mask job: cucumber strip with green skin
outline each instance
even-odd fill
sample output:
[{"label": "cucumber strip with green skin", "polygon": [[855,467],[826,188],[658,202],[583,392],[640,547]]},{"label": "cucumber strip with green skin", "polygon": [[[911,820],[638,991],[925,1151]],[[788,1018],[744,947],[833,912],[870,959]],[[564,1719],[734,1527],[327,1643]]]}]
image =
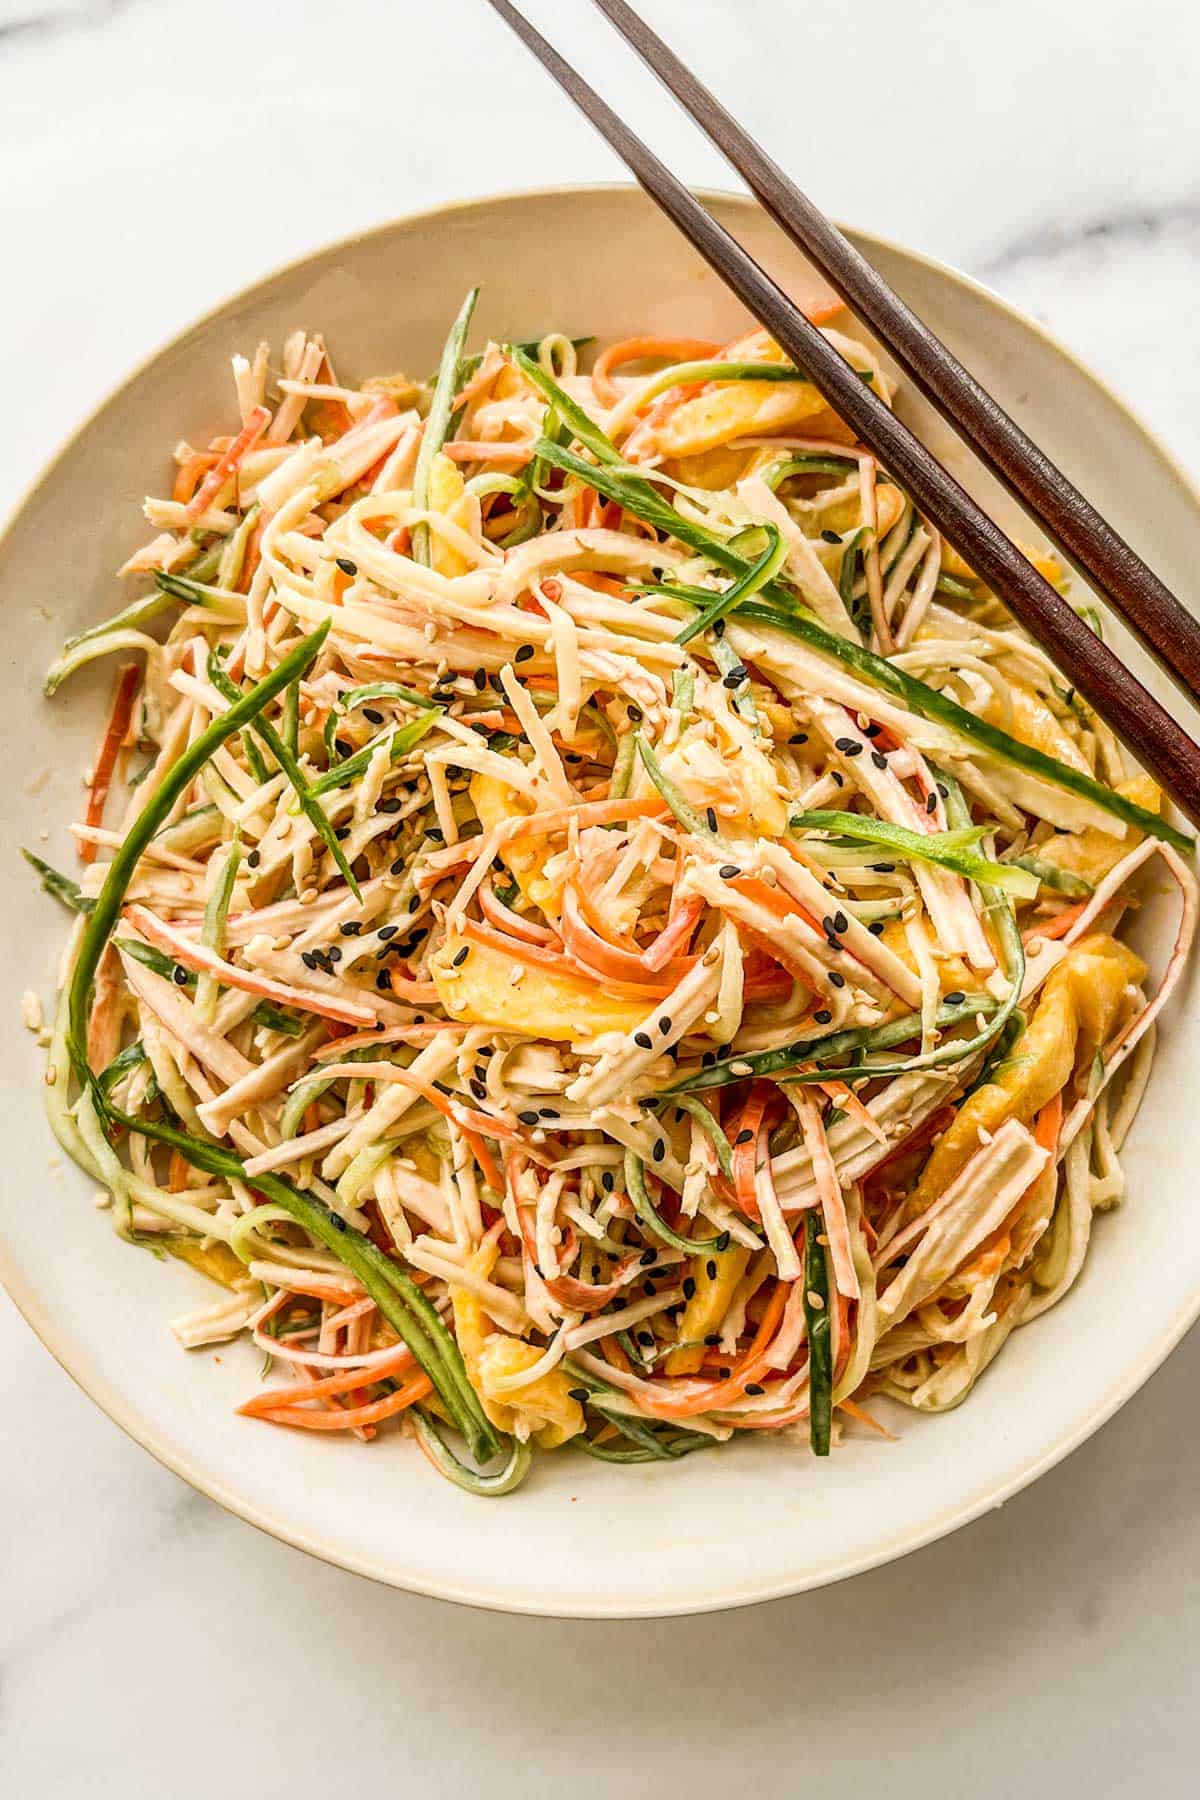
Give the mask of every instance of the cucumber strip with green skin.
[{"label": "cucumber strip with green skin", "polygon": [[409,1409],[409,1417],[422,1448],[441,1474],[466,1492],[479,1497],[499,1497],[512,1492],[525,1480],[532,1464],[532,1449],[529,1443],[511,1439],[508,1460],[501,1469],[492,1473],[481,1473],[462,1463],[445,1442],[433,1421],[419,1405]]},{"label": "cucumber strip with green skin", "polygon": [[146,1051],[139,1039],[121,1051],[96,1078],[99,1086],[105,1095],[127,1074],[148,1060]]},{"label": "cucumber strip with green skin", "polygon": [[1026,744],[966,710],[947,696],[861,646],[833,635],[808,616],[781,612],[753,601],[738,610],[737,622],[770,627],[800,639],[817,652],[847,665],[859,676],[894,697],[912,712],[947,727],[982,751],[1088,801],[1134,827],[1186,853],[1193,848],[1195,840],[1156,815],[1087,775]]},{"label": "cucumber strip with green skin", "polygon": [[[361,891],[330,821],[318,802],[291,748],[265,718],[256,715],[251,727],[258,734],[285,774],[295,794],[299,807],[331,855],[343,878],[357,900],[361,900]],[[209,680],[226,699],[233,700],[242,692],[222,668],[215,655],[210,654],[208,661]]]},{"label": "cucumber strip with green skin", "polygon": [[[363,747],[317,776],[307,785],[312,796],[318,796],[358,779],[365,772],[382,738]],[[422,716],[399,728],[392,735],[389,757],[391,762],[397,762],[409,753],[434,724],[444,711],[442,706],[430,707]]]},{"label": "cucumber strip with green skin", "polygon": [[826,1456],[830,1453],[832,1415],[833,1369],[829,1279],[826,1252],[820,1240],[822,1228],[819,1208],[812,1207],[805,1212],[805,1237],[803,1306],[809,1346],[809,1410],[811,1447],[815,1455]]},{"label": "cucumber strip with green skin", "polygon": [[[744,1055],[735,1054],[687,1076],[663,1090],[663,1098],[675,1099],[686,1094],[760,1077],[777,1077],[805,1063],[817,1064],[813,1079],[822,1079],[820,1071],[841,1058],[891,1048],[921,1034],[921,1014],[912,1011],[882,1025],[849,1028],[822,1038],[802,1040],[778,1049]],[[965,995],[963,1001],[953,1006],[943,1004],[935,1015],[935,1024],[940,1028],[960,1023],[966,1018],[997,1012],[1000,1004],[987,993]],[[853,1063],[849,1068],[836,1071],[840,1075],[857,1072]]]},{"label": "cucumber strip with green skin", "polygon": [[712,1446],[716,1441],[706,1435],[671,1426],[664,1432],[649,1421],[619,1410],[612,1403],[623,1397],[591,1371],[580,1367],[568,1358],[562,1365],[573,1385],[588,1391],[590,1405],[637,1447],[635,1452],[610,1454],[603,1445],[598,1447],[581,1436],[572,1441],[580,1448],[604,1460],[619,1461],[676,1460],[692,1450]]},{"label": "cucumber strip with green skin", "polygon": [[980,593],[961,580],[945,574],[940,574],[934,592],[942,593],[960,600],[977,601],[982,597]]},{"label": "cucumber strip with green skin", "polygon": [[773,581],[787,559],[788,547],[775,525],[766,525],[763,529],[768,537],[767,547],[745,574],[739,577],[722,593],[715,596],[710,603],[676,634],[674,642],[682,647],[736,608],[745,600]]},{"label": "cucumber strip with green skin", "polygon": [[[983,751],[1093,803],[1118,818],[1186,853],[1194,847],[1193,838],[1087,775],[1021,742],[861,645],[829,632],[776,581],[761,592],[774,606],[752,601],[737,608],[736,621],[769,626],[801,639],[814,650],[850,667],[857,675],[894,696],[911,711],[949,728]],[[748,565],[716,535],[686,519],[661,499],[649,484],[615,476],[610,468],[595,467],[571,452],[541,439],[535,448],[548,462],[615,500],[635,516],[738,576],[744,573]],[[606,448],[605,461],[618,460],[617,452],[601,431],[584,418],[578,439],[596,454],[598,442]]]},{"label": "cucumber strip with green skin", "polygon": [[1094,892],[1094,885],[1082,876],[1041,859],[1034,854],[1027,853],[1011,859],[1010,866],[1026,870],[1036,877],[1040,885],[1071,898],[1087,898]]},{"label": "cucumber strip with green skin", "polygon": [[683,668],[678,668],[673,672],[672,691],[672,704],[675,711],[679,714],[681,726],[686,724],[694,707],[695,684],[694,673],[690,665]]},{"label": "cucumber strip with green skin", "polygon": [[706,1239],[687,1238],[677,1232],[663,1220],[651,1200],[645,1183],[643,1162],[636,1152],[627,1148],[624,1157],[624,1169],[627,1191],[636,1215],[646,1229],[670,1246],[691,1254],[710,1252],[718,1248],[722,1240],[722,1233]]},{"label": "cucumber strip with green skin", "polygon": [[609,792],[611,798],[618,799],[626,797],[631,783],[635,753],[639,735],[635,732],[626,732],[618,742],[614,760]]},{"label": "cucumber strip with green skin", "polygon": [[137,865],[153,836],[218,748],[245,725],[252,722],[287,684],[310,666],[324,642],[330,628],[328,620],[292,650],[258,685],[240,697],[184,750],[160,782],[129,829],[110,866],[81,941],[68,992],[66,1046],[80,1085],[89,1086],[94,1080],[87,1058],[87,1023],[96,970],[120,912],[124,897]]},{"label": "cucumber strip with green skin", "polygon": [[[420,510],[429,510],[430,480],[434,459],[445,443],[452,424],[453,400],[459,388],[463,346],[480,289],[476,286],[469,291],[452,326],[444,347],[428,415],[425,420],[413,478],[413,505]],[[412,532],[413,559],[429,566],[432,560],[432,547],[428,525],[421,523]]]},{"label": "cucumber strip with green skin", "polygon": [[691,805],[663,770],[654,752],[639,732],[634,737],[638,753],[653,784],[679,823],[690,833],[718,843],[722,841],[719,834],[709,823],[707,817]]},{"label": "cucumber strip with green skin", "polygon": [[977,854],[961,839],[975,836],[975,827],[959,832],[925,834],[869,816],[830,810],[819,810],[796,815],[788,821],[792,831],[831,831],[864,843],[879,843],[906,860],[916,859],[940,866],[975,882],[987,882],[1021,899],[1034,899],[1038,890],[1037,878],[1017,864],[999,864]]},{"label": "cucumber strip with green skin", "polygon": [[798,476],[818,474],[847,474],[857,466],[853,458],[841,459],[829,456],[799,454],[785,459],[763,471],[763,477],[772,492],[776,492],[785,480]]},{"label": "cucumber strip with green skin", "polygon": [[[224,953],[227,917],[240,862],[241,848],[241,827],[236,827],[219,876],[207,900],[201,930],[200,942],[220,957]],[[211,1024],[215,1015],[220,983],[213,974],[206,972],[198,976],[195,1003],[197,1017],[206,1025]]]},{"label": "cucumber strip with green skin", "polygon": [[501,1443],[469,1381],[460,1350],[433,1307],[410,1278],[368,1238],[319,1201],[274,1173],[247,1174],[243,1160],[220,1145],[204,1142],[172,1126],[148,1121],[106,1106],[107,1118],[142,1136],[176,1150],[195,1167],[228,1180],[238,1180],[284,1210],[314,1238],[337,1257],[364,1287],[385,1319],[396,1330],[434,1386],[475,1456],[482,1462],[498,1454]]},{"label": "cucumber strip with green skin", "polygon": [[395,682],[381,681],[354,688],[341,695],[331,708],[323,729],[323,738],[327,759],[333,765],[335,757],[335,744],[338,724],[348,713],[376,699],[409,703],[427,711],[433,704],[427,697]]},{"label": "cucumber strip with green skin", "polygon": [[294,682],[285,690],[282,739],[295,759],[299,753],[299,684]]},{"label": "cucumber strip with green skin", "polygon": [[84,895],[78,883],[68,876],[56,870],[48,863],[23,846],[20,853],[37,874],[44,890],[73,912],[89,913],[94,910],[96,902],[93,898]]},{"label": "cucumber strip with green skin", "polygon": [[732,1153],[727,1136],[708,1108],[690,1093],[679,1092],[672,1095],[675,1104],[683,1108],[695,1121],[713,1145],[722,1174],[732,1183],[734,1179]]}]

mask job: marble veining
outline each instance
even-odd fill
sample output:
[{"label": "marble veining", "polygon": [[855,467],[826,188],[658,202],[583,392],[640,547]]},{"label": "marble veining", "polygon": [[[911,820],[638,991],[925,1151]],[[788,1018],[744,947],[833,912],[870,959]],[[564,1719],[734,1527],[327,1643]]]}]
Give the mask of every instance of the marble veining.
[{"label": "marble veining", "polygon": [[[931,1790],[997,1800],[1022,1792],[1188,1792],[1200,1643],[1187,1577],[1200,1555],[1200,1439],[1187,1428],[1200,1371],[1195,1337],[1099,1437],[1008,1507],[916,1557],[829,1591],[734,1616],[631,1626],[505,1619],[405,1597],[324,1567],[234,1521],[152,1462],[65,1380],[8,1303],[0,1299],[6,1425],[0,1458],[0,1790],[30,1800],[164,1792],[179,1800],[363,1788],[611,1796],[631,1779],[703,1800],[755,1782],[879,1781],[901,1800]],[[336,13],[310,0],[280,8],[249,0],[0,0],[0,228],[13,256],[0,295],[8,428],[0,442],[0,508],[6,508],[72,424],[152,344],[260,270],[359,225],[465,193],[557,180],[613,178],[612,160],[475,0],[360,0]],[[1200,469],[1196,351],[1179,324],[1194,312],[1200,249],[1194,86],[1200,23],[1174,0],[1142,0],[1133,31],[1118,0],[978,0],[970,7],[864,0],[845,18],[769,0],[648,0],[646,11],[832,211],[959,263],[1044,320],[1126,394],[1192,470]],[[722,164],[623,55],[586,0],[530,0],[529,11],[589,65],[689,180],[730,185]],[[713,1704],[711,1681],[734,1674],[735,1700]]]}]

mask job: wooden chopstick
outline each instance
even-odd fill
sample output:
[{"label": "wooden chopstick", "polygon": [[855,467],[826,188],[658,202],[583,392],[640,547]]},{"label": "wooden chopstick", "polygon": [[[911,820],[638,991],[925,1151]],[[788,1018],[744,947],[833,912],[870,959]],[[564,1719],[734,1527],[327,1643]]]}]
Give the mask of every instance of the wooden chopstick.
[{"label": "wooden chopstick", "polygon": [[1058,664],[1066,676],[1194,823],[1200,824],[1200,748],[899,419],[878,399],[839,353],[752,258],[508,0],[488,1],[622,158],[640,184],[834,408],[907,491],[916,504]]},{"label": "wooden chopstick", "polygon": [[1193,702],[1200,698],[1200,624],[1043,451],[1024,432],[844,236],[797,187],[625,0],[594,0],[596,4],[745,180],[765,209],[875,334],[930,402],[1014,496],[1027,508],[1062,552],[1096,586]]}]

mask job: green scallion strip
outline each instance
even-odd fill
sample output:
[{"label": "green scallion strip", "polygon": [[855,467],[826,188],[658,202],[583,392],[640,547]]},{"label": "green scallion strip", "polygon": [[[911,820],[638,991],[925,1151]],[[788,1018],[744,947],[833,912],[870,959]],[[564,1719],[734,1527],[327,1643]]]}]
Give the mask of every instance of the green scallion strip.
[{"label": "green scallion strip", "polygon": [[38,875],[43,889],[73,912],[89,913],[94,910],[96,902],[93,898],[84,895],[78,883],[66,875],[56,870],[48,863],[26,848],[22,847],[21,854]]},{"label": "green scallion strip", "polygon": [[826,1456],[830,1453],[832,1414],[833,1373],[830,1292],[826,1251],[820,1240],[822,1225],[819,1208],[809,1208],[805,1215],[804,1293],[803,1302],[809,1349],[809,1405],[811,1447],[815,1455]]},{"label": "green scallion strip", "polygon": [[284,699],[283,730],[283,740],[294,758],[298,757],[299,751],[299,684],[295,681],[285,690]]},{"label": "green scallion strip", "polygon": [[330,629],[328,620],[299,644],[253,689],[239,696],[224,715],[218,716],[183,752],[167,772],[128,831],[110,866],[83,936],[68,992],[67,1050],[78,1079],[86,1088],[93,1080],[87,1059],[87,1023],[96,969],[118,917],[128,885],[149,842],[218,748],[233,734],[254,721],[291,680],[304,673],[317,655]]},{"label": "green scallion strip", "polygon": [[689,1113],[713,1145],[722,1174],[732,1183],[734,1179],[734,1172],[731,1148],[727,1136],[707,1106],[689,1093],[672,1094],[673,1102]]},{"label": "green scallion strip", "polygon": [[109,1108],[109,1117],[129,1130],[179,1151],[192,1165],[224,1179],[244,1181],[285,1212],[347,1267],[374,1301],[382,1315],[398,1333],[433,1384],[458,1429],[464,1434],[472,1455],[482,1462],[499,1454],[501,1443],[470,1383],[459,1348],[432,1305],[400,1267],[367,1238],[321,1202],[272,1173],[247,1176],[243,1160],[219,1145],[206,1143],[175,1127],[147,1121]]},{"label": "green scallion strip", "polygon": [[[413,504],[417,509],[427,510],[429,506],[431,473],[435,456],[442,449],[451,428],[453,401],[459,388],[464,344],[480,289],[474,286],[467,295],[452,326],[443,350],[429,412],[425,420],[413,480]],[[432,548],[428,526],[422,523],[413,532],[413,559],[428,565],[432,560]]]},{"label": "green scallion strip", "polygon": [[[350,755],[315,777],[308,785],[309,792],[315,797],[354,781],[364,774],[382,739],[378,739]],[[430,729],[445,709],[439,706],[430,706],[423,715],[394,731],[391,735],[389,758],[392,763],[399,761],[412,750]]]},{"label": "green scallion strip", "polygon": [[796,815],[788,821],[792,831],[835,832],[861,843],[883,845],[903,860],[915,859],[940,866],[972,881],[989,883],[1020,899],[1033,899],[1038,892],[1038,878],[1016,864],[1001,864],[978,855],[970,846],[986,833],[980,828],[970,827],[959,831],[925,834],[865,815],[831,810],[817,810]]},{"label": "green scallion strip", "polygon": [[429,699],[413,690],[394,682],[382,681],[352,689],[344,693],[331,708],[323,729],[323,737],[327,758],[332,763],[334,759],[338,722],[350,712],[375,700],[413,704],[424,710],[432,707]]},{"label": "green scallion strip", "polygon": [[[345,881],[357,900],[361,900],[361,891],[330,821],[320,805],[293,751],[271,724],[262,715],[255,715],[252,726],[284,772],[296,796],[298,806],[328,850]],[[241,691],[225,672],[214,654],[210,654],[208,661],[208,678],[225,698],[233,700],[240,696]]]},{"label": "green scallion strip", "polygon": [[609,797],[615,799],[627,797],[631,781],[638,738],[637,732],[627,731],[618,741],[610,780]]},{"label": "green scallion strip", "polygon": [[645,1182],[643,1160],[632,1150],[627,1148],[624,1157],[624,1167],[626,1187],[636,1215],[646,1229],[665,1243],[688,1254],[706,1253],[715,1250],[723,1242],[722,1233],[703,1239],[686,1237],[677,1232],[663,1220],[650,1198]]},{"label": "green scallion strip", "polygon": [[[236,828],[220,871],[206,904],[199,942],[219,956],[223,954],[228,912],[240,863],[241,845],[240,829]],[[196,1017],[205,1025],[211,1024],[215,1015],[219,993],[219,981],[211,973],[203,972],[198,976],[195,1000]]]},{"label": "green scallion strip", "polygon": [[140,1040],[128,1046],[119,1053],[96,1078],[101,1091],[107,1095],[118,1082],[135,1068],[147,1061],[147,1054]]},{"label": "green scallion strip", "polygon": [[750,568],[700,612],[675,636],[674,643],[685,645],[775,579],[787,558],[788,546],[776,527],[769,524],[763,528],[768,540],[766,548]]},{"label": "green scallion strip", "polygon": [[836,474],[845,475],[857,466],[852,458],[843,459],[812,454],[801,454],[785,458],[763,471],[764,479],[773,492],[785,481],[794,477],[821,474]]},{"label": "green scallion strip", "polygon": [[1185,852],[1194,847],[1194,840],[1165,820],[1104,785],[1091,776],[1021,742],[957,704],[954,700],[861,646],[829,632],[811,618],[753,603],[739,609],[738,622],[767,626],[798,638],[820,654],[846,664],[859,676],[899,700],[907,709],[947,727],[981,750],[1088,801],[1134,827]]},{"label": "green scallion strip", "polygon": [[[746,1055],[734,1055],[692,1073],[663,1090],[663,1098],[681,1099],[682,1095],[759,1077],[780,1077],[807,1062],[818,1066],[814,1079],[820,1079],[819,1070],[846,1057],[859,1057],[893,1047],[920,1035],[922,1022],[919,1012],[910,1012],[882,1025],[850,1028],[821,1038],[798,1041],[778,1049]],[[999,1003],[987,993],[972,993],[953,1006],[942,1004],[935,1016],[935,1024],[942,1029],[979,1014],[990,1015],[998,1010]],[[852,1063],[850,1070],[838,1073],[854,1073],[856,1065]]]}]

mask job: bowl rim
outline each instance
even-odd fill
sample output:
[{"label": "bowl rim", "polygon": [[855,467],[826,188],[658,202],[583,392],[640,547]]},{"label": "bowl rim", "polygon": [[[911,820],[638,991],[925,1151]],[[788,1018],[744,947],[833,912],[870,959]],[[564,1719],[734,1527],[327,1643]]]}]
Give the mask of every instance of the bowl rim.
[{"label": "bowl rim", "polygon": [[[1200,1316],[1200,1285],[1132,1368],[1123,1373],[1078,1424],[1029,1463],[954,1507],[835,1565],[792,1578],[735,1582],[720,1590],[679,1602],[592,1603],[535,1596],[523,1601],[477,1583],[425,1578],[324,1540],[292,1523],[283,1513],[255,1505],[165,1441],[131,1401],[93,1370],[86,1356],[21,1277],[0,1234],[0,1281],[15,1307],[62,1370],[130,1438],[191,1487],[258,1530],[325,1563],[408,1593],[504,1613],[557,1618],[637,1619],[696,1615],[763,1603],[824,1587],[899,1559],[963,1527],[1026,1488],[1080,1447],[1145,1384]],[[190,319],[145,354],[113,384],[30,479],[0,523],[0,546],[38,493],[102,414],[154,364],[195,332],[307,264],[414,225],[446,225],[459,215],[480,213],[507,202],[640,193],[632,182],[557,183],[500,191],[410,212],[318,245],[284,261]],[[936,257],[869,230],[845,227],[869,247],[892,253],[981,298],[1035,337],[1121,412],[1149,449],[1156,453],[1200,512],[1200,484],[1124,396],[1045,326],[986,284]],[[757,212],[762,210],[751,196],[731,190],[697,186],[693,191],[702,201]]]}]

